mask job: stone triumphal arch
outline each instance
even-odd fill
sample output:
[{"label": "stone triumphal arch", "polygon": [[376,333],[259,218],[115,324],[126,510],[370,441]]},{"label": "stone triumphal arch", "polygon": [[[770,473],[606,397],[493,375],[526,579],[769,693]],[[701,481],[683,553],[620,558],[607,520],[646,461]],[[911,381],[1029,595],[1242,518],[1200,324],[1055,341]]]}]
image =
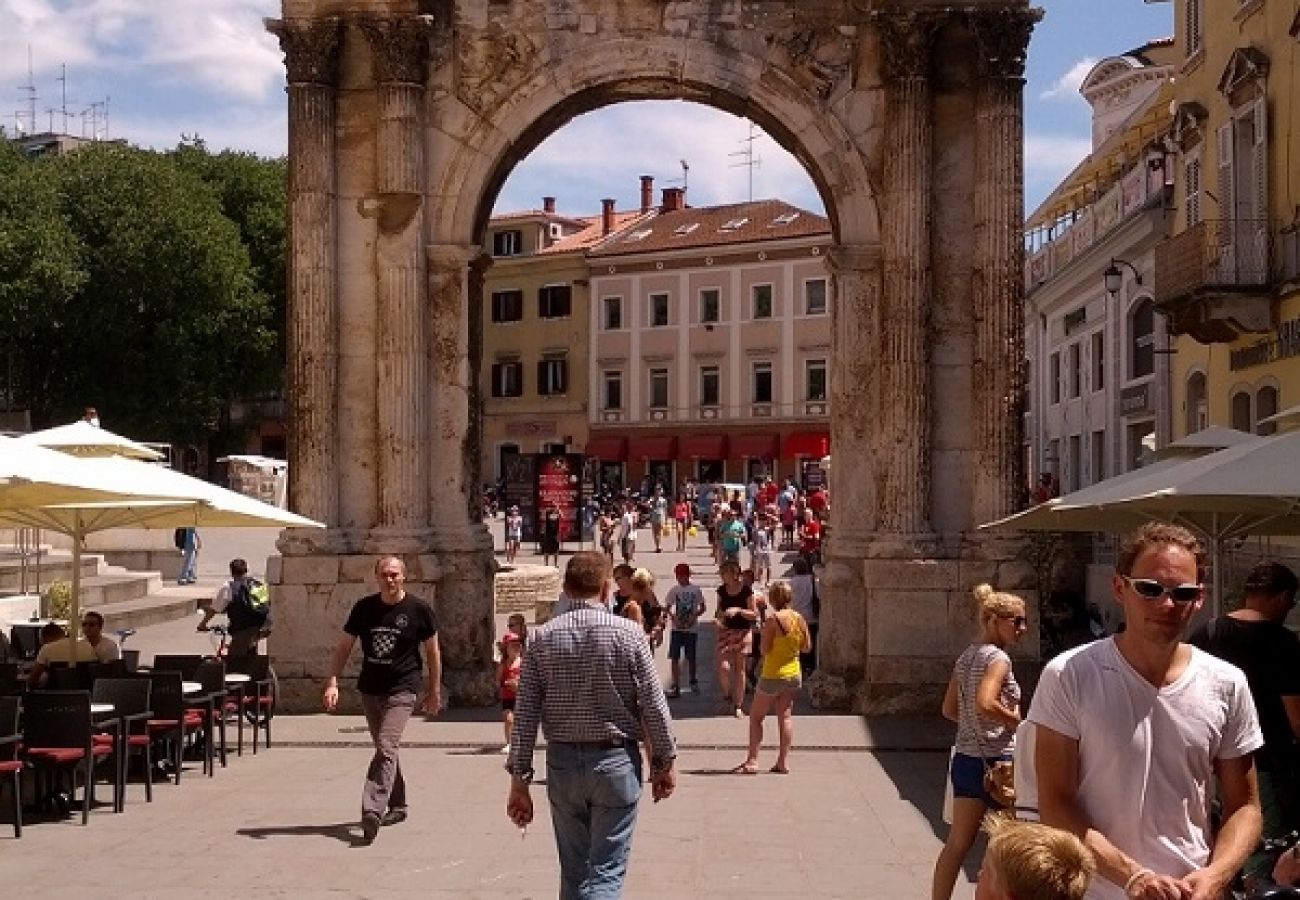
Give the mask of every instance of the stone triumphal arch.
[{"label": "stone triumphal arch", "polygon": [[370,588],[375,554],[390,551],[407,559],[412,589],[435,600],[441,618],[447,684],[462,703],[490,699],[492,542],[477,513],[477,391],[483,230],[498,189],[515,163],[572,116],[621,100],[672,97],[704,102],[754,119],[804,163],[819,188],[834,227],[833,532],[824,582],[822,702],[866,710],[901,709],[932,700],[969,623],[968,587],[981,579],[1012,589],[1032,587],[1014,545],[976,535],[973,526],[1017,509],[1022,496],[1021,373],[1022,79],[1026,47],[1037,13],[1020,0],[970,0],[958,6],[920,0],[283,0],[283,18],[267,23],[282,43],[288,74],[290,187],[289,392],[291,504],[296,511],[329,523],[326,532],[286,531],[269,575],[279,591],[273,650],[287,701],[314,702],[334,635],[351,602]]}]

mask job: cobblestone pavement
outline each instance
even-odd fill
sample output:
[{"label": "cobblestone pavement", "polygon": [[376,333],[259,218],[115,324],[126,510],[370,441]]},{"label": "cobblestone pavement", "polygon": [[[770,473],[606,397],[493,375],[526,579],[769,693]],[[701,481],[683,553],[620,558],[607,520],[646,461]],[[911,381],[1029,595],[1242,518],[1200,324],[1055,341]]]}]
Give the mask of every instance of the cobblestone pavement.
[{"label": "cobblestone pavement", "polygon": [[[154,804],[144,804],[141,785],[131,785],[124,815],[98,808],[85,829],[77,821],[33,821],[18,842],[0,825],[0,869],[8,884],[40,885],[41,898],[145,897],[224,898],[244,892],[262,898],[362,897],[539,898],[556,896],[558,873],[543,784],[534,788],[538,818],[524,837],[505,819],[500,727],[495,710],[454,710],[434,721],[411,721],[402,758],[413,812],[407,823],[383,830],[372,847],[358,846],[356,820],[369,740],[361,717],[310,715],[276,719],[274,748],[234,759],[209,780],[190,763],[180,785],[156,784]],[[642,803],[627,886],[628,898],[874,898],[906,900],[928,896],[930,870],[945,830],[938,816],[951,728],[937,718],[861,718],[798,710],[791,776],[727,774],[743,758],[747,724],[722,714],[713,682],[711,624],[700,641],[703,694],[671,701],[680,748],[678,793],[663,804]],[[210,651],[209,637],[195,633],[192,619],[143,629],[132,641],[148,660],[155,651]],[[685,552],[641,553],[638,561],[657,575],[661,596],[672,582],[672,567],[683,559],[699,572],[697,583],[709,589],[717,583],[703,539],[696,538]],[[273,552],[274,532],[233,536],[228,546],[252,560]],[[976,868],[974,859],[953,897],[970,900]],[[211,564],[226,546],[217,533],[207,537]],[[769,722],[763,760],[774,756],[775,722]],[[656,654],[666,678],[663,649]]]}]

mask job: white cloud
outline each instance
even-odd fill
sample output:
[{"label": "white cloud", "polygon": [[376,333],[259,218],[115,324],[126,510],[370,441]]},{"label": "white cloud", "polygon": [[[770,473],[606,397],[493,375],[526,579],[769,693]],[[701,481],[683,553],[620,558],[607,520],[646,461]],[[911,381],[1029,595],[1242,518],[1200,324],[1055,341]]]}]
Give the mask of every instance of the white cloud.
[{"label": "white cloud", "polygon": [[1047,100],[1066,100],[1078,98],[1079,89],[1086,77],[1096,65],[1098,61],[1097,57],[1088,56],[1078,61],[1050,87],[1040,94],[1040,99]]},{"label": "white cloud", "polygon": [[1025,166],[1025,199],[1027,209],[1032,210],[1091,152],[1091,138],[1065,134],[1052,134],[1032,133],[1026,135],[1024,156]]}]

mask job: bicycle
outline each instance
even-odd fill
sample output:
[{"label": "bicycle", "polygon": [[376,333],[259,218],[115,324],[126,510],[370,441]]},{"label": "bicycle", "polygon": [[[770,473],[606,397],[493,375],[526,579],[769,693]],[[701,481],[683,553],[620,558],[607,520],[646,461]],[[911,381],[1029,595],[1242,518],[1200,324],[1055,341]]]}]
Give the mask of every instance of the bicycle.
[{"label": "bicycle", "polygon": [[[270,686],[270,704],[264,704],[259,701],[252,704],[241,703],[243,715],[255,730],[260,726],[264,726],[274,715],[275,701],[279,694],[278,678],[268,659],[266,673],[266,680]],[[227,627],[219,624],[209,626],[209,633],[218,639],[213,654],[214,658],[226,661],[230,660],[229,651],[230,635]],[[269,636],[271,628],[263,628],[259,630],[258,641]]]},{"label": "bicycle", "polygon": [[[1300,897],[1300,887],[1275,884],[1270,881],[1247,888],[1234,889],[1229,893],[1237,900],[1293,900]],[[1300,831],[1293,831],[1278,838],[1265,838],[1261,840],[1261,852],[1271,855],[1275,862],[1285,853],[1293,853],[1300,859],[1296,851],[1300,849]]]}]

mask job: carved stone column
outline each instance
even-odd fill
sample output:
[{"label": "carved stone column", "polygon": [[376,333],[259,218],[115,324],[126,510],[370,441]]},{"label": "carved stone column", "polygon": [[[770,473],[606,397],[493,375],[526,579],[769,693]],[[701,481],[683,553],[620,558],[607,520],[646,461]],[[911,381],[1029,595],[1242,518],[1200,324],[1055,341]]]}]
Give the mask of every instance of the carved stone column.
[{"label": "carved stone column", "polygon": [[424,390],[427,383],[423,251],[423,155],[422,109],[429,52],[430,18],[422,16],[363,18],[359,23],[371,49],[378,99],[376,190],[378,202],[376,254],[376,346],[379,518],[372,542],[387,552],[418,549],[429,519],[425,448],[427,399]]},{"label": "carved stone column", "polygon": [[939,21],[934,15],[883,11],[874,18],[881,40],[882,68],[886,83],[886,145],[892,149],[884,154],[882,213],[883,290],[881,304],[879,441],[876,461],[880,531],[917,536],[930,531],[929,509],[931,424],[928,350],[928,312],[931,301],[930,252],[932,142],[930,56]]},{"label": "carved stone column", "polygon": [[478,246],[432,245],[425,248],[428,282],[426,315],[427,351],[427,379],[424,391],[432,413],[426,441],[430,470],[428,504],[438,513],[431,529],[439,563],[439,612],[448,685],[459,702],[478,706],[492,701],[494,688],[491,680],[492,606],[482,599],[492,597],[494,568],[491,534],[481,520],[481,509],[473,503],[478,455],[478,435],[473,424],[477,396],[470,365],[472,303],[482,303],[482,272],[490,262]]},{"label": "carved stone column", "polygon": [[335,192],[336,163],[335,154],[336,94],[340,24],[337,18],[310,20],[267,20],[266,27],[279,38],[288,73],[289,163],[288,175],[287,396],[289,484],[289,505],[298,513],[334,525],[338,519],[337,454],[334,438],[337,415],[337,266]]},{"label": "carved stone column", "polygon": [[978,76],[975,89],[976,169],[980,176],[975,189],[976,241],[972,289],[975,330],[973,402],[976,466],[973,505],[974,525],[1011,514],[1021,506],[1025,486],[1022,441],[1024,397],[1023,370],[1023,251],[1021,226],[1023,218],[1023,92],[1025,57],[1030,35],[1042,11],[1027,9],[971,12],[971,24],[978,49]]}]

